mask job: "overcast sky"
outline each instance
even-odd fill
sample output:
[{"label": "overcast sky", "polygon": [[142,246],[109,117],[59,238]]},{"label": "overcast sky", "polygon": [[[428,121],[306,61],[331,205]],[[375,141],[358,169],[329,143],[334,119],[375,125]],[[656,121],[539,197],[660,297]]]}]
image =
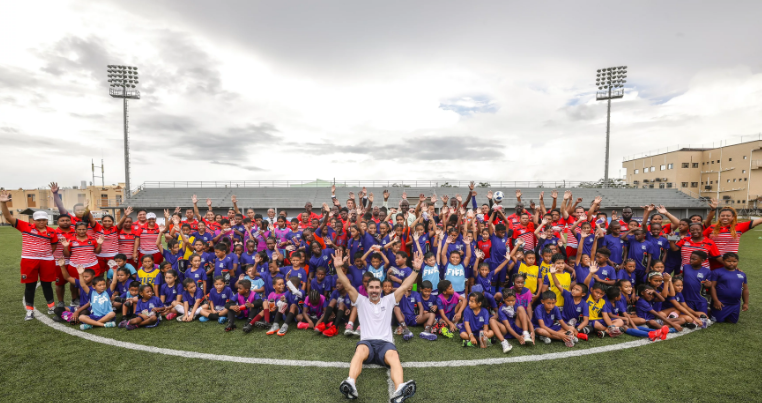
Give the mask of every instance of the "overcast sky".
[{"label": "overcast sky", "polygon": [[123,181],[122,102],[108,96],[106,64],[138,65],[142,100],[130,102],[133,187],[150,180],[365,179],[589,180],[602,177],[605,140],[606,103],[595,101],[595,72],[600,67],[628,65],[626,97],[612,103],[611,176],[619,176],[623,156],[672,145],[706,143],[762,132],[762,2],[589,2],[425,1],[341,2],[226,1],[34,2],[5,0],[0,21],[0,142],[2,149],[0,186],[10,188],[42,186],[53,179],[68,187],[90,178],[90,160],[105,158],[107,184]]}]

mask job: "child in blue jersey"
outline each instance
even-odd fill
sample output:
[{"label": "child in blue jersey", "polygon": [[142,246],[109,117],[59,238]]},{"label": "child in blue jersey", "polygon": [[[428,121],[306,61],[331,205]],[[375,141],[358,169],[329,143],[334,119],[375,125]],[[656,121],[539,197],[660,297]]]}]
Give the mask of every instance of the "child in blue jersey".
[{"label": "child in blue jersey", "polygon": [[657,338],[664,340],[667,338],[668,333],[676,331],[682,331],[682,327],[680,326],[679,319],[671,319],[654,308],[653,302],[660,296],[653,287],[647,284],[641,284],[638,288],[638,294],[639,298],[635,305],[637,318],[633,317],[632,320],[637,326],[644,325],[651,329],[657,329],[653,334],[649,334],[649,338],[653,341]]},{"label": "child in blue jersey", "polygon": [[125,267],[121,267],[116,270],[115,280],[111,282],[110,287],[112,297],[111,300],[114,310],[121,311],[122,305],[124,302],[124,295],[128,292],[130,283],[134,281],[130,276],[130,271]]},{"label": "child in blue jersey", "polygon": [[189,267],[185,273],[185,280],[182,281],[183,285],[187,279],[189,279],[194,282],[204,295],[205,294],[207,285],[207,274],[206,270],[202,266],[202,255],[195,254],[190,256],[189,261]]},{"label": "child in blue jersey", "polygon": [[274,326],[279,320],[279,315],[280,315],[285,316],[284,323],[277,331],[277,336],[284,336],[296,317],[301,313],[305,297],[305,292],[303,289],[303,284],[300,278],[296,276],[291,276],[286,284],[288,290],[285,295],[287,305],[288,305],[284,315],[280,311],[276,314]]},{"label": "child in blue jersey", "polygon": [[702,317],[706,318],[706,315],[700,312],[694,311],[687,306],[682,292],[684,288],[684,282],[682,277],[678,276],[672,278],[672,287],[674,291],[674,295],[670,295],[663,307],[662,312],[670,316],[678,315],[686,320],[685,327],[692,329],[698,326],[705,328],[707,324],[706,320],[701,321]]},{"label": "child in blue jersey", "polygon": [[623,263],[623,268],[617,271],[617,280],[628,280],[633,286],[637,282],[642,280],[636,278],[636,272],[635,274],[636,266],[636,262],[632,259],[626,259]]},{"label": "child in blue jersey", "polygon": [[477,250],[476,255],[477,253],[475,265],[477,268],[474,279],[474,285],[481,285],[483,290],[486,292],[490,292],[494,288],[495,291],[494,296],[495,300],[499,302],[502,301],[502,286],[492,287],[492,283],[499,277],[499,273],[504,270],[511,261],[510,256],[510,252],[508,252],[503,261],[497,266],[493,272],[490,272],[490,266],[488,262],[479,263],[480,257],[485,256],[481,250]]},{"label": "child in blue jersey", "polygon": [[307,271],[304,266],[305,260],[305,254],[301,251],[296,251],[291,254],[290,259],[292,266],[286,266],[280,269],[284,276],[284,278],[290,279],[292,277],[296,277],[300,280],[301,288],[304,292],[308,279]]},{"label": "child in blue jersey", "polygon": [[617,277],[616,269],[608,264],[609,258],[611,254],[609,250],[605,248],[601,248],[596,250],[594,255],[596,264],[598,270],[593,277],[593,281],[588,286],[592,287],[597,281],[608,286],[612,286],[616,283]]},{"label": "child in blue jersey", "polygon": [[[322,318],[317,322],[314,331],[320,333],[327,337],[332,337],[338,334],[338,330],[337,326],[340,325],[344,316],[349,317],[352,311],[351,300],[348,293],[340,282],[338,282],[335,289],[331,294],[329,301]],[[390,280],[388,280],[382,284],[390,283]],[[333,321],[330,320],[333,316]]]},{"label": "child in blue jersey", "polygon": [[[115,316],[111,302],[110,289],[107,288],[106,281],[102,278],[96,277],[89,286],[83,283],[81,285],[81,291],[87,296],[90,313],[80,314],[77,320],[82,323],[81,330],[91,329],[94,327],[115,327],[116,325],[113,320]],[[77,268],[80,275],[85,269],[81,266]]]},{"label": "child in blue jersey", "polygon": [[441,279],[441,275],[435,254],[431,252],[424,254],[424,266],[420,277],[421,283],[421,287],[425,281],[429,282],[432,295],[436,297],[438,294],[438,284]]},{"label": "child in blue jersey", "polygon": [[286,279],[278,278],[273,281],[273,287],[274,291],[269,294],[263,304],[263,312],[268,312],[273,318],[272,324],[266,334],[271,335],[277,333],[281,326],[279,323],[289,309],[289,302],[286,295]]},{"label": "child in blue jersey", "polygon": [[516,304],[516,297],[513,288],[506,288],[503,293],[504,304],[499,308],[497,316],[490,317],[490,327],[494,334],[500,343],[504,353],[508,352],[513,348],[506,339],[511,338],[517,339],[522,346],[531,342],[534,346],[534,329],[528,316],[525,308]]},{"label": "child in blue jersey", "polygon": [[264,282],[264,300],[268,296],[274,291],[274,284],[277,279],[285,279],[283,275],[280,271],[277,260],[270,260],[268,267],[268,272],[262,273],[261,272],[260,276]]},{"label": "child in blue jersey", "polygon": [[546,344],[550,344],[552,339],[563,341],[567,347],[574,347],[577,340],[577,332],[575,328],[568,325],[563,319],[560,311],[556,305],[556,295],[551,291],[546,291],[541,294],[542,302],[536,308],[534,314],[533,322],[535,326],[535,331],[541,340]]},{"label": "child in blue jersey", "polygon": [[[420,288],[421,302],[423,306],[424,311],[432,313],[436,323],[437,313],[437,295],[434,295],[432,283],[428,281],[422,281]],[[434,327],[432,325],[432,330]]]},{"label": "child in blue jersey", "polygon": [[487,348],[490,338],[494,336],[494,332],[489,327],[489,312],[483,306],[485,299],[483,293],[475,292],[469,295],[468,307],[464,309],[463,319],[463,323],[458,324],[463,347],[476,347],[477,345],[482,348]]},{"label": "child in blue jersey", "polygon": [[621,237],[621,224],[617,221],[612,221],[607,230],[608,233],[601,239],[601,246],[609,250],[611,253],[608,264],[614,267],[618,267],[623,263],[625,242]]},{"label": "child in blue jersey", "polygon": [[711,270],[701,265],[706,260],[708,256],[706,252],[697,250],[692,252],[689,258],[689,264],[683,266],[682,271],[684,287],[683,292],[687,306],[692,310],[706,314],[708,314],[708,304],[703,295],[704,288],[711,286],[710,276]]},{"label": "child in blue jersey", "polygon": [[179,269],[180,261],[183,260],[185,252],[180,246],[180,242],[175,239],[167,239],[167,246],[169,249],[163,247],[162,240],[163,233],[160,233],[156,241],[156,245],[157,249],[161,252],[164,258],[164,261],[168,262],[172,267],[171,268],[177,271],[181,270]]},{"label": "child in blue jersey", "polygon": [[140,299],[139,290],[141,284],[137,281],[130,282],[130,284],[127,292],[120,297],[122,304],[122,312],[123,318],[131,318],[135,313],[134,309],[139,299]]},{"label": "child in blue jersey", "polygon": [[362,283],[362,277],[367,270],[367,265],[362,252],[356,252],[354,256],[354,264],[349,266],[345,271],[353,287],[357,289]]},{"label": "child in blue jersey", "polygon": [[223,243],[218,243],[215,247],[215,254],[216,258],[213,263],[214,268],[213,271],[213,278],[220,276],[222,276],[225,286],[229,286],[234,285],[236,277],[237,263],[233,256],[227,253],[229,247]]},{"label": "child in blue jersey", "polygon": [[[65,281],[73,285],[79,292],[79,301],[77,306],[72,306],[68,309],[73,312],[73,316],[75,324],[81,314],[87,313],[89,306],[87,305],[89,302],[88,293],[83,291],[83,286],[92,287],[92,282],[95,277],[95,270],[78,266],[77,265],[77,270],[80,274],[78,279],[71,276],[68,271],[66,261],[65,259],[58,259],[57,263],[61,269],[61,273]],[[72,304],[77,303],[77,301],[72,300]],[[80,267],[82,270],[80,273]]]},{"label": "child in blue jersey", "polygon": [[211,320],[217,320],[219,324],[224,324],[227,320],[228,309],[225,307],[229,299],[233,298],[234,294],[230,287],[227,286],[222,276],[217,276],[214,280],[214,286],[207,296],[208,304],[203,305],[200,315],[199,322],[205,322]]},{"label": "child in blue jersey", "polygon": [[437,311],[439,316],[439,320],[437,327],[441,334],[451,339],[457,328],[456,324],[460,321],[463,312],[467,304],[463,296],[455,292],[451,283],[449,280],[441,280],[438,285],[439,294],[437,297]]},{"label": "child in blue jersey", "polygon": [[629,313],[634,312],[634,305],[638,298],[638,297],[634,291],[633,283],[629,280],[625,279],[617,280],[616,287],[619,288],[623,299],[627,306],[627,312]]},{"label": "child in blue jersey", "polygon": [[[425,309],[420,294],[414,291],[408,290],[405,295],[394,309],[395,313],[400,313],[402,317],[401,320],[403,340],[408,341],[413,336],[407,326],[411,326],[424,325],[424,330],[418,335],[423,339],[433,341],[437,339],[436,335],[431,333],[432,326],[436,320],[436,315],[428,310]],[[398,320],[401,318],[398,315]]]},{"label": "child in blue jersey", "polygon": [[712,311],[713,321],[720,322],[737,323],[741,311],[748,311],[749,295],[746,273],[737,270],[739,258],[737,253],[729,252],[723,255],[724,268],[717,269],[712,272],[709,277],[711,294],[713,299],[713,307]]},{"label": "child in blue jersey", "polygon": [[118,254],[114,257],[114,261],[117,267],[110,267],[107,272],[107,282],[110,288],[110,283],[114,276],[115,272],[122,268],[124,268],[128,270],[129,275],[132,279],[136,279],[137,275],[137,271],[132,264],[127,263],[126,255],[122,254]]},{"label": "child in blue jersey", "polygon": [[395,265],[390,268],[387,273],[388,278],[393,282],[393,287],[395,291],[407,277],[412,273],[412,269],[408,267],[407,263],[408,259],[407,253],[401,251],[396,253],[395,258],[396,258]]},{"label": "child in blue jersey", "polygon": [[[592,248],[595,243],[595,233],[592,229],[592,225],[587,221],[583,221],[580,226],[581,232],[574,234],[578,242],[578,250],[577,254],[587,254],[588,256],[592,256]],[[580,223],[579,219],[575,224]],[[574,231],[574,225],[571,230]]]},{"label": "child in blue jersey", "polygon": [[[550,278],[553,282],[557,291],[559,289],[564,299],[563,309],[561,311],[563,320],[570,326],[575,327],[578,333],[583,331],[588,325],[589,319],[589,311],[586,299],[588,288],[585,284],[580,283],[576,283],[571,287],[571,291],[567,291],[559,281],[556,268],[551,268]],[[586,340],[586,334],[576,336],[582,340]]]},{"label": "child in blue jersey", "polygon": [[[575,273],[575,281],[580,284],[586,278],[589,273],[589,269],[591,264],[591,260],[590,256],[581,254],[577,254],[575,260],[575,268],[574,266]],[[594,282],[594,278],[591,282]]]},{"label": "child in blue jersey", "polygon": [[202,308],[202,304],[204,300],[204,295],[202,291],[191,278],[186,278],[183,282],[183,286],[184,290],[182,296],[183,306],[175,306],[175,310],[181,315],[177,317],[177,321],[185,322],[189,322],[193,321],[195,317],[201,313]]},{"label": "child in blue jersey", "polygon": [[159,297],[166,308],[165,317],[168,321],[174,319],[177,315],[175,307],[182,304],[181,299],[183,290],[181,284],[178,280],[178,276],[176,270],[171,270],[165,273],[165,282],[161,287]]},{"label": "child in blue jersey", "polygon": [[662,225],[658,223],[652,223],[649,232],[646,233],[646,239],[651,245],[649,251],[651,255],[651,262],[660,261],[664,262],[667,250],[670,250],[670,246],[669,242],[665,237],[661,235],[662,231]]},{"label": "child in blue jersey", "polygon": [[154,295],[157,296],[160,294],[161,287],[165,282],[164,278],[166,271],[173,270],[171,262],[164,260],[159,266],[159,274],[155,277],[153,286],[154,290]]},{"label": "child in blue jersey", "polygon": [[627,235],[625,240],[626,242],[628,253],[628,258],[635,260],[636,264],[636,271],[638,278],[643,278],[647,270],[650,266],[651,259],[651,243],[645,239],[645,231],[640,228],[634,228],[630,230],[631,235]]},{"label": "child in blue jersey", "polygon": [[385,255],[379,252],[381,247],[380,245],[373,245],[370,250],[363,255],[363,260],[367,260],[370,255],[370,266],[366,268],[368,273],[369,271],[374,277],[379,279],[382,283],[386,278],[386,271],[388,271],[384,268],[389,266],[389,262]]},{"label": "child in blue jersey", "polygon": [[251,281],[246,279],[240,279],[237,284],[237,292],[232,299],[228,301],[225,307],[228,309],[227,317],[228,319],[228,324],[224,331],[229,332],[237,328],[235,324],[236,318],[246,319],[247,321],[243,328],[244,334],[252,331],[253,325],[250,321],[262,310],[263,301],[260,295],[253,291]]},{"label": "child in blue jersey", "polygon": [[327,298],[331,293],[334,286],[329,276],[327,276],[327,268],[320,266],[315,269],[315,277],[311,280],[310,287],[311,290],[316,290],[322,295]]},{"label": "child in blue jersey", "polygon": [[[446,260],[446,256],[447,246],[445,245],[442,249],[440,256],[440,264],[445,266],[444,279],[449,281],[457,294],[464,294],[466,291],[466,276],[465,267],[468,266],[470,259],[470,249],[466,248],[465,259],[462,260],[464,253],[456,250],[449,255],[449,261]],[[449,242],[449,239],[445,242]]]},{"label": "child in blue jersey", "polygon": [[141,285],[139,292],[140,294],[140,299],[137,304],[135,310],[135,317],[127,321],[120,322],[119,326],[131,331],[140,327],[151,328],[157,326],[160,321],[160,314],[165,311],[164,305],[160,299],[153,294],[153,287],[146,285]]},{"label": "child in blue jersey", "polygon": [[262,279],[255,263],[246,267],[245,266],[246,273],[239,276],[239,281],[244,280],[248,280],[250,283],[250,288],[252,292],[257,293],[261,297],[265,290],[265,283],[263,279]]}]

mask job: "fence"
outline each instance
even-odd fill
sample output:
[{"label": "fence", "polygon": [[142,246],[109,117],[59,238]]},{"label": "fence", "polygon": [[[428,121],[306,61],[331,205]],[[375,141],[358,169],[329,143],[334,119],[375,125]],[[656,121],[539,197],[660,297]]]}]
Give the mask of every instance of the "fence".
[{"label": "fence", "polygon": [[[148,181],[143,183],[137,191],[148,188],[253,188],[276,187],[300,187],[309,188],[330,187],[333,183],[338,187],[378,187],[395,188],[416,187],[433,188],[466,187],[470,186],[471,180],[340,180],[328,181],[311,179],[309,180],[276,180],[236,181]],[[574,181],[561,180],[557,181],[475,181],[476,188],[483,188],[576,188],[583,184],[591,184],[584,187],[602,187],[592,185],[595,181]],[[630,186],[618,183],[610,187],[625,188]]]}]

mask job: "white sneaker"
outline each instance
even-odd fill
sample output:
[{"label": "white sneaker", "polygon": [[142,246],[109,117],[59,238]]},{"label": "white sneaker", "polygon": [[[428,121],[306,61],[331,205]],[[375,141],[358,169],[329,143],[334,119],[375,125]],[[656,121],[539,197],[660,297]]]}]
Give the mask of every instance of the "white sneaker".
[{"label": "white sneaker", "polygon": [[25,320],[27,321],[35,319],[34,315],[34,311],[32,310],[28,310],[26,311]]},{"label": "white sneaker", "polygon": [[508,342],[509,341],[504,339],[501,343],[503,353],[506,353],[512,350],[512,345]]},{"label": "white sneaker", "polygon": [[399,388],[395,391],[390,400],[391,403],[399,403],[403,402],[414,395],[416,391],[416,386],[415,381],[411,380],[402,384],[401,384]]},{"label": "white sneaker", "polygon": [[342,394],[343,394],[345,398],[353,400],[358,398],[357,390],[354,382],[347,378],[340,385],[340,390]]},{"label": "white sneaker", "polygon": [[539,339],[545,343],[545,344],[549,344],[551,343],[551,339],[545,336],[539,336]]}]

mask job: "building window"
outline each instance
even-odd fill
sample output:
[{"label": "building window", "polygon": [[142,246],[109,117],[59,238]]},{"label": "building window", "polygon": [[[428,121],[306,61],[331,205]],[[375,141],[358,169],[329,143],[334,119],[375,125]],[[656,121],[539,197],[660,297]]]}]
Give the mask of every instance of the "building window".
[{"label": "building window", "polygon": [[121,204],[122,202],[122,196],[120,195],[116,195],[116,201],[117,205]]},{"label": "building window", "polygon": [[744,178],[744,181],[748,181],[748,178]]},{"label": "building window", "polygon": [[667,183],[666,186],[668,188],[672,188],[673,186],[673,184],[671,183]]},{"label": "building window", "polygon": [[729,158],[729,161],[732,161],[732,158]]},{"label": "building window", "polygon": [[694,188],[698,187],[698,182],[691,182],[691,187]]},{"label": "building window", "polygon": [[747,158],[747,156],[743,156],[743,159],[746,160]]},{"label": "building window", "polygon": [[655,172],[655,168],[656,167],[652,166],[651,165],[650,172]]},{"label": "building window", "polygon": [[699,167],[698,163],[693,163],[692,166],[693,168],[697,168]]},{"label": "building window", "polygon": [[745,174],[746,172],[746,170],[742,170],[742,174]]},{"label": "building window", "polygon": [[638,174],[639,172],[638,168],[637,170],[636,168],[634,171],[634,174]]},{"label": "building window", "polygon": [[711,164],[714,164],[714,161],[711,161]]},{"label": "building window", "polygon": [[668,169],[670,170],[674,168],[673,164],[671,163],[669,164],[668,165]]},{"label": "building window", "polygon": [[639,185],[639,181],[633,181],[633,185]]},{"label": "building window", "polygon": [[27,207],[32,207],[32,208],[36,207],[36,198],[34,194],[27,194]]},{"label": "building window", "polygon": [[738,200],[737,203],[740,204],[743,202],[740,200]]},{"label": "building window", "polygon": [[730,179],[727,179],[727,183],[730,183]]},{"label": "building window", "polygon": [[660,189],[664,189],[665,188],[665,184],[664,183],[660,183],[659,186]]},{"label": "building window", "polygon": [[718,165],[720,162],[720,160],[717,160]]},{"label": "building window", "polygon": [[654,188],[654,184],[650,184],[649,187],[649,188],[653,189]]},{"label": "building window", "polygon": [[681,182],[681,187],[685,188],[688,187],[688,182]]},{"label": "building window", "polygon": [[682,163],[682,168],[689,168],[689,165],[691,164],[687,163]]},{"label": "building window", "polygon": [[660,165],[660,171],[666,170],[666,165]]}]

